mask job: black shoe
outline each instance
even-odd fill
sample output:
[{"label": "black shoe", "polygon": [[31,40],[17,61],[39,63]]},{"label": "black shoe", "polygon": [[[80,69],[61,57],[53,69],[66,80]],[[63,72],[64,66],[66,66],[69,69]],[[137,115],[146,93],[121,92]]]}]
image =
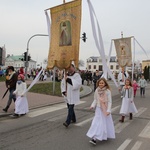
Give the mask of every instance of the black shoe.
[{"label": "black shoe", "polygon": [[20,116],[22,116],[26,115],[26,113],[24,114],[20,114]]},{"label": "black shoe", "polygon": [[96,140],[93,139],[92,138],[89,142],[94,145],[96,145]]},{"label": "black shoe", "polygon": [[66,127],[70,126],[66,123],[66,122],[62,124]]},{"label": "black shoe", "polygon": [[14,113],[13,116],[14,117],[19,117],[19,115]]},{"label": "black shoe", "polygon": [[13,118],[18,118],[19,116],[20,115],[14,113],[14,114],[10,116]]},{"label": "black shoe", "polygon": [[76,121],[71,120],[71,123],[76,123]]},{"label": "black shoe", "polygon": [[5,112],[7,112],[7,109],[5,108],[2,110]]}]

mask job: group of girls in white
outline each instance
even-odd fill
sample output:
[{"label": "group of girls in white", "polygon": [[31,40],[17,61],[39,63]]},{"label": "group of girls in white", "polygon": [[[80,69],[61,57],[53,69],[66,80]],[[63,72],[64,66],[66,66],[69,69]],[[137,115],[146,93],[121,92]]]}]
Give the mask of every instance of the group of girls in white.
[{"label": "group of girls in white", "polygon": [[[115,131],[111,113],[112,99],[110,88],[105,78],[100,78],[97,82],[97,87],[94,94],[94,100],[92,104],[91,105],[90,109],[95,109],[95,115],[93,119],[90,127],[86,135],[91,139],[89,142],[94,145],[96,145],[96,141],[98,140],[101,141],[109,139],[115,139]],[[129,115],[129,119],[132,120],[133,118],[133,113],[137,113],[137,110],[133,100],[134,94],[132,85],[130,79],[126,79],[125,81],[125,85],[123,87],[121,91],[121,93],[123,96],[121,108],[120,110],[121,118],[119,121],[119,122],[123,123],[126,115]]]}]

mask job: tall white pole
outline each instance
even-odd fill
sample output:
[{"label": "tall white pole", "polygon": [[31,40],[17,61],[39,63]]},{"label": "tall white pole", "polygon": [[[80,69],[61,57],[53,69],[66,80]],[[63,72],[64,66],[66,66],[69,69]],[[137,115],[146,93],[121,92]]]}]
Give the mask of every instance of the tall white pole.
[{"label": "tall white pole", "polygon": [[34,37],[37,36],[48,36],[50,35],[40,34],[36,34],[32,36],[31,36],[28,41],[27,44],[27,49],[26,53],[27,53],[26,57],[25,66],[25,77],[27,80],[27,73],[29,64],[28,59],[29,45],[30,40]]}]

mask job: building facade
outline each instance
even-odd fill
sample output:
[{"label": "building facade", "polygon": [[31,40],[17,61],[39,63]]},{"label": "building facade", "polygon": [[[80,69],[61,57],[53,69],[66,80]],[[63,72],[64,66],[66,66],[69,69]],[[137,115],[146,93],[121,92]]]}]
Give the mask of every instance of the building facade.
[{"label": "building facade", "polygon": [[[91,58],[90,56],[87,60],[86,65],[87,70],[89,70],[93,72],[96,72],[94,71],[98,70],[102,72],[103,71],[102,58],[101,57],[93,56]],[[108,66],[113,73],[118,73],[119,71],[119,66],[117,60],[115,56],[111,56],[113,57],[110,57],[110,61],[108,62],[108,57],[106,57],[106,61],[108,65]]]},{"label": "building facade", "polygon": [[145,67],[148,66],[150,67],[150,60],[143,60],[142,63],[142,69],[143,71]]},{"label": "building facade", "polygon": [[[21,67],[25,67],[25,62],[21,60],[25,57],[22,55],[15,55],[17,56],[11,55],[7,55],[6,59],[5,60],[5,67],[12,66],[14,66],[15,70],[17,70]],[[28,71],[27,69],[28,73],[31,69],[36,68],[36,61],[35,61],[31,59],[31,60],[27,62],[29,62]]]},{"label": "building facade", "polygon": [[5,61],[6,53],[5,45],[1,47],[0,48],[0,66],[4,66],[5,65]]}]

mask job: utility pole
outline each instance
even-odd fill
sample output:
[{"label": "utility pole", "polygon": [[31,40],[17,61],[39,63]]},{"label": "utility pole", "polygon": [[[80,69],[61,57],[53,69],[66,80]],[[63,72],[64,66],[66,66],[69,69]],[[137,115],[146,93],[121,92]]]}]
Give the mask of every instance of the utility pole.
[{"label": "utility pole", "polygon": [[32,38],[36,36],[48,36],[50,35],[42,34],[36,34],[32,36],[31,36],[28,41],[27,44],[27,49],[26,53],[27,51],[26,55],[25,68],[25,77],[27,81],[27,71],[29,66],[28,57],[29,47],[29,43]]},{"label": "utility pole", "polygon": [[123,31],[121,31],[121,38],[123,38]]}]

